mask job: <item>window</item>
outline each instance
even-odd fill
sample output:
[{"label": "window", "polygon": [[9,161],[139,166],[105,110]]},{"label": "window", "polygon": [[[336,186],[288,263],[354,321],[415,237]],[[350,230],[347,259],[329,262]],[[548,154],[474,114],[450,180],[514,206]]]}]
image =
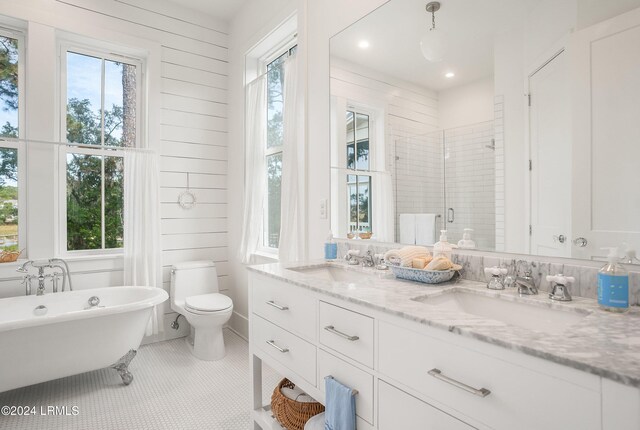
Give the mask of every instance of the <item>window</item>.
[{"label": "window", "polygon": [[370,232],[372,227],[371,212],[371,176],[357,174],[357,172],[370,170],[370,115],[354,110],[346,111],[346,169],[353,170],[354,174],[347,174],[347,202],[349,226],[349,232]]},{"label": "window", "polygon": [[112,250],[123,247],[123,203],[124,191],[123,152],[121,148],[137,146],[139,139],[139,115],[141,84],[141,65],[139,61],[72,48],[64,49],[63,98],[65,117],[62,122],[63,136],[70,145],[64,149],[64,155],[61,159],[61,173],[64,186],[63,219],[62,237],[67,251]]},{"label": "window", "polygon": [[265,158],[267,177],[267,205],[265,213],[263,240],[263,247],[277,249],[279,245],[279,240],[281,220],[281,196],[284,126],[283,122],[284,100],[284,63],[287,58],[295,53],[296,45],[279,52],[277,57],[266,63],[267,95],[267,136]]},{"label": "window", "polygon": [[17,140],[24,134],[21,128],[24,107],[23,74],[21,63],[23,56],[23,39],[20,34],[9,31],[0,30],[0,179],[0,250],[14,251],[20,249],[19,234],[23,236],[24,216],[25,211],[18,212],[20,199],[18,184],[23,183],[20,176],[24,170],[18,163],[22,163],[23,143]]}]

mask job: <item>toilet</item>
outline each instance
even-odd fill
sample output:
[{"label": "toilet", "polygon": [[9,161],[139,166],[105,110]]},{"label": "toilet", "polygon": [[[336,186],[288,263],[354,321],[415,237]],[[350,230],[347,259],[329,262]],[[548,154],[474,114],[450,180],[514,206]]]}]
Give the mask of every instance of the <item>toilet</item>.
[{"label": "toilet", "polygon": [[187,344],[194,356],[202,360],[212,361],[222,359],[225,355],[225,348],[222,330],[223,325],[230,319],[233,309],[233,302],[229,297],[219,293],[218,281],[216,268],[214,263],[210,261],[194,261],[173,265],[171,271],[171,308],[185,317],[192,327],[192,336],[187,337]]}]

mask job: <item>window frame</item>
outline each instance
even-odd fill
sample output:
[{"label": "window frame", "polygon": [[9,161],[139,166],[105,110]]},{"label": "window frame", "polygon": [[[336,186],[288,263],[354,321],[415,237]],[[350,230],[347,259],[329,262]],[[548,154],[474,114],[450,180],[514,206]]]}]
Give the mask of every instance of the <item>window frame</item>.
[{"label": "window frame", "polygon": [[[69,143],[65,145],[59,145],[57,157],[58,161],[58,170],[57,174],[58,190],[58,254],[63,257],[100,256],[115,256],[124,254],[124,248],[105,248],[105,189],[104,178],[101,182],[101,220],[102,248],[98,249],[74,250],[69,250],[67,242],[68,237],[67,226],[67,155],[71,153],[100,156],[124,157],[125,148],[106,145],[102,141],[100,145]],[[114,49],[108,49],[65,41],[58,43],[59,75],[59,114],[60,142],[67,142],[66,120],[67,110],[67,54],[71,52],[77,54],[95,57],[106,61],[123,62],[136,66],[136,139],[134,148],[142,148],[145,141],[144,123],[143,119],[146,112],[144,86],[145,72],[144,74],[145,59],[113,53]],[[101,109],[104,110],[104,93],[101,93]],[[104,91],[104,71],[103,69],[101,91]],[[101,164],[101,175],[104,176],[104,160]]]},{"label": "window frame", "polygon": [[[286,43],[281,43],[258,60],[260,74],[268,74],[268,66],[282,56],[286,55],[285,62],[291,55],[295,55],[295,51],[297,47],[297,37],[295,36],[288,39]],[[269,220],[268,215],[269,210],[268,203],[268,178],[265,182],[265,195],[262,222],[260,235],[261,239],[257,249],[257,253],[265,255],[271,258],[278,258],[279,247],[272,247],[268,246],[268,224]],[[265,139],[264,156],[265,172],[268,176],[268,158],[281,153],[284,163],[284,144],[272,147],[268,147],[268,143]],[[268,115],[268,106],[265,112],[265,116]],[[264,127],[269,127],[266,123]],[[266,91],[269,90],[267,85]]]},{"label": "window frame", "polygon": [[[26,157],[27,149],[25,141],[26,131],[26,108],[25,104],[26,100],[25,84],[26,76],[26,31],[13,28],[0,24],[0,36],[16,39],[18,42],[18,139],[4,137],[0,137],[0,148],[16,149],[18,158],[17,169],[18,197],[18,251],[23,250],[27,248],[27,176],[27,168]],[[25,255],[21,255],[19,259],[26,259],[29,251],[27,249]]]}]

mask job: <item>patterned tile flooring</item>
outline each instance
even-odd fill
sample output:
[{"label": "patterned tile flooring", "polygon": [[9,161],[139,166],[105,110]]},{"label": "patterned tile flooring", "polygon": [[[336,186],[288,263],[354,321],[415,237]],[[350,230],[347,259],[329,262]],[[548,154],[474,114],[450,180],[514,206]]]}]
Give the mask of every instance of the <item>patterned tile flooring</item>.
[{"label": "patterned tile flooring", "polygon": [[[249,428],[249,367],[248,347],[247,342],[229,330],[225,330],[226,358],[216,362],[199,361],[189,353],[183,338],[141,346],[130,367],[135,379],[130,386],[124,386],[118,374],[112,369],[99,370],[18,389],[0,394],[0,406],[36,406],[36,416],[0,416],[0,430],[74,429],[83,430],[159,430],[163,429],[196,430],[245,430]],[[77,415],[60,416],[41,414],[41,406],[66,406],[69,414],[73,414],[72,407],[77,406]],[[266,368],[263,373],[265,387],[274,387],[280,378],[272,371]],[[265,390],[265,403],[270,395],[269,390]],[[44,356],[43,365],[47,364]]]}]

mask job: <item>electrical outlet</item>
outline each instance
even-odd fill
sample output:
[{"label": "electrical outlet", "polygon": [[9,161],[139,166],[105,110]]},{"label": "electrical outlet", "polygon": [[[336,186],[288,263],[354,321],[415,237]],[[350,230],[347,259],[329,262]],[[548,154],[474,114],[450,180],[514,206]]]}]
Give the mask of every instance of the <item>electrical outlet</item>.
[{"label": "electrical outlet", "polygon": [[321,199],[320,202],[320,212],[319,214],[321,219],[327,219],[327,207],[328,203],[327,199]]}]

